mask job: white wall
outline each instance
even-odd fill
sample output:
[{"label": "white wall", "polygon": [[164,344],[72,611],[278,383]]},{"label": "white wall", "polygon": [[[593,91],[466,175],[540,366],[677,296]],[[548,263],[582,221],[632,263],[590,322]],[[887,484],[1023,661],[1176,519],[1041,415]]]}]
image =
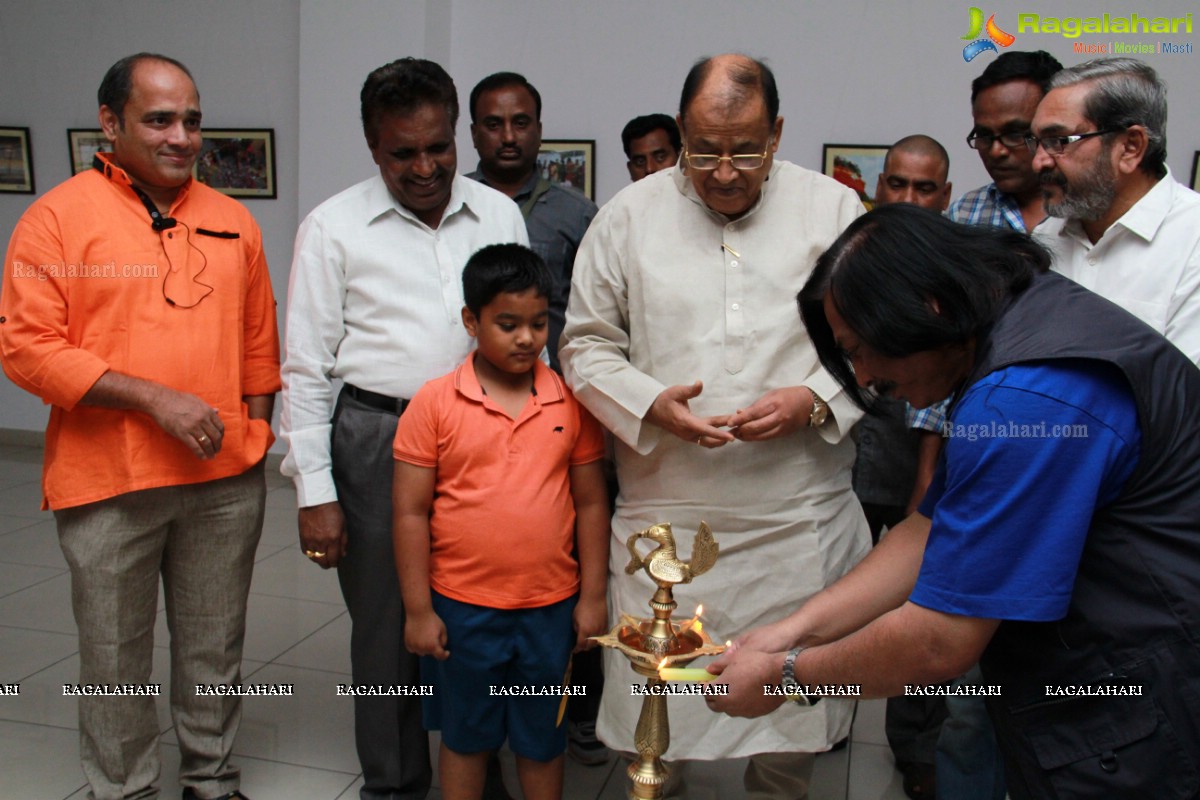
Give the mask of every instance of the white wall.
[{"label": "white wall", "polygon": [[[989,52],[966,64],[961,56],[968,20],[966,3],[901,0],[601,0],[350,0],[336,4],[323,0],[211,0],[201,4],[179,0],[107,0],[103,5],[51,0],[0,0],[0,125],[29,126],[32,134],[37,186],[43,191],[68,177],[66,127],[95,127],[95,89],[106,67],[123,55],[148,48],[176,56],[191,67],[201,90],[206,126],[276,128],[279,200],[247,200],[263,228],[282,319],[293,236],[300,217],[322,200],[374,171],[361,131],[357,94],[368,71],[399,56],[412,55],[436,59],[455,77],[463,107],[458,133],[460,169],[471,170],[477,160],[468,133],[467,95],[481,77],[501,69],[523,72],[543,94],[545,137],[597,139],[597,199],[602,203],[628,183],[618,135],[628,118],[653,111],[675,112],[684,74],[698,57],[736,49],[768,60],[778,77],[785,123],[780,156],[819,169],[822,143],[886,144],[912,132],[928,133],[948,146],[956,194],[986,182],[988,177],[963,140],[970,127],[969,83],[995,56]],[[1145,57],[1168,82],[1171,108],[1169,163],[1178,180],[1189,181],[1193,151],[1200,149],[1199,54]],[[1069,66],[1086,59],[1072,53],[1072,40],[1053,34],[1018,34],[1016,13],[1034,10],[1063,17],[1094,14],[1095,4],[1079,0],[1030,3],[1001,0],[982,8],[1018,39],[1012,48],[1048,50]],[[40,402],[0,380],[0,428],[40,430],[47,415]],[[1188,0],[1146,0],[1108,8],[1108,13],[1200,17]],[[5,241],[30,196],[0,194],[0,240]],[[1156,35],[1082,37],[1077,41],[1156,40]],[[1195,43],[1195,34],[1180,34],[1170,40]]]}]

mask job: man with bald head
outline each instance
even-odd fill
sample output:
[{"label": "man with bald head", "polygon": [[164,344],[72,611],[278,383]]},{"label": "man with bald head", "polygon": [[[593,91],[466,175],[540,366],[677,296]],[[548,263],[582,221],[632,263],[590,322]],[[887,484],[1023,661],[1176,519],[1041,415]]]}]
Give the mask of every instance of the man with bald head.
[{"label": "man with bald head", "polygon": [[[643,609],[654,588],[644,575],[625,576],[625,538],[656,523],[671,522],[682,539],[707,521],[721,546],[719,565],[695,583],[675,587],[682,610],[705,604],[704,624],[721,641],[761,621],[774,619],[842,574],[867,551],[869,540],[864,518],[849,486],[855,446],[847,434],[859,415],[819,363],[792,301],[818,256],[863,209],[853,192],[830,178],[774,158],[784,128],[774,76],[764,64],[737,54],[698,61],[685,79],[678,118],[684,148],[679,167],[668,178],[634,182],[601,209],[579,248],[561,354],[565,375],[579,399],[614,433],[619,484],[611,553],[613,607],[627,612]],[[686,700],[672,705],[671,758],[707,760],[751,756],[745,778],[746,798],[804,797],[814,753],[847,735],[853,705],[836,700],[751,723],[708,714],[702,702]],[[640,704],[626,693],[609,691],[603,697],[598,733],[609,745],[629,749]],[[608,675],[623,674],[628,665],[609,651]]]},{"label": "man with bald head", "polygon": [[949,157],[945,149],[937,140],[920,133],[904,137],[890,147],[885,157],[884,168],[878,179],[875,198],[877,205],[892,203],[908,203],[943,213],[948,206],[953,185],[948,181]]}]

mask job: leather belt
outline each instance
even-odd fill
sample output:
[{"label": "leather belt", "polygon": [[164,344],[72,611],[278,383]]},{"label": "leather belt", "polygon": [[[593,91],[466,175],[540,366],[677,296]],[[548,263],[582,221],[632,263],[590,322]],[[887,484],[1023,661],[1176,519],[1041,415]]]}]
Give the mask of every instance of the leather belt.
[{"label": "leather belt", "polygon": [[347,383],[343,387],[343,392],[357,401],[372,408],[399,416],[402,415],[409,401],[402,398],[395,398],[360,388]]}]

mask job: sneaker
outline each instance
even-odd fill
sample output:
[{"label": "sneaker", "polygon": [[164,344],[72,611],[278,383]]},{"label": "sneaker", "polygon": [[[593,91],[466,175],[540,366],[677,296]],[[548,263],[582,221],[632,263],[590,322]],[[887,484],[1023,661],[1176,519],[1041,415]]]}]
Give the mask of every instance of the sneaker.
[{"label": "sneaker", "polygon": [[609,749],[596,738],[595,731],[595,721],[589,721],[580,723],[568,722],[568,753],[575,760],[581,764],[588,766],[594,766],[606,763],[610,755]]}]

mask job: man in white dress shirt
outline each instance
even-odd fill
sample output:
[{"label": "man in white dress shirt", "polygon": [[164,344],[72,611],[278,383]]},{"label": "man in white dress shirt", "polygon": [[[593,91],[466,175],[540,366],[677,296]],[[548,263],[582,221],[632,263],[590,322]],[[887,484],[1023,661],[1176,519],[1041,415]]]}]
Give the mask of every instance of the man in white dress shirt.
[{"label": "man in white dress shirt", "polygon": [[[626,576],[624,538],[657,522],[673,522],[683,553],[702,519],[711,525],[722,550],[716,567],[694,583],[675,587],[681,611],[704,602],[704,624],[720,641],[781,616],[848,570],[869,548],[868,528],[849,481],[856,448],[847,433],[859,415],[821,366],[801,324],[794,299],[819,255],[863,209],[852,191],[824,176],[773,158],[783,128],[774,78],[764,65],[745,56],[727,55],[699,62],[684,81],[679,120],[685,150],[679,168],[651,175],[627,187],[599,211],[577,255],[561,357],[565,375],[579,399],[615,434],[619,494],[613,528],[610,592],[615,610],[644,615],[653,587],[645,575]],[[794,714],[750,722],[712,715],[698,698],[671,700],[672,740],[667,758],[708,760],[749,756],[744,796],[755,799],[804,797],[815,753],[847,734],[853,704],[837,700]],[[630,750],[640,702],[625,692],[604,692],[597,733],[611,746]],[[606,651],[607,676],[633,676],[623,658]]]},{"label": "man in white dress shirt", "polygon": [[[528,241],[519,208],[506,196],[457,174],[454,131],[459,109],[454,83],[441,67],[430,61],[405,57],[371,72],[361,92],[364,133],[380,174],[331,197],[304,219],[297,236],[289,293],[281,429],[289,448],[282,471],[294,480],[298,495],[300,544],[306,555],[323,568],[335,567],[352,622],[353,683],[368,686],[412,685],[418,682],[417,658],[403,648],[403,614],[392,545],[391,505],[393,472],[392,439],[407,400],[427,381],[451,371],[468,354],[470,339],[461,323],[462,269],[470,255],[485,244]],[[360,696],[355,698],[356,743],[364,775],[363,800],[425,798],[432,777],[418,697]],[[339,395],[335,393],[334,378],[344,382]]]},{"label": "man in white dress shirt", "polygon": [[1174,180],[1166,165],[1166,88],[1152,68],[1133,58],[1097,59],[1056,73],[1035,115],[1029,144],[1036,149],[1033,166],[1039,171],[1046,209],[1050,217],[1034,233],[1054,253],[1053,269],[1125,308],[1168,338],[1194,362],[1200,363],[1200,196]]}]

